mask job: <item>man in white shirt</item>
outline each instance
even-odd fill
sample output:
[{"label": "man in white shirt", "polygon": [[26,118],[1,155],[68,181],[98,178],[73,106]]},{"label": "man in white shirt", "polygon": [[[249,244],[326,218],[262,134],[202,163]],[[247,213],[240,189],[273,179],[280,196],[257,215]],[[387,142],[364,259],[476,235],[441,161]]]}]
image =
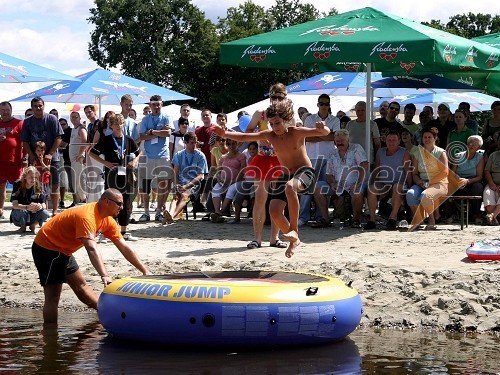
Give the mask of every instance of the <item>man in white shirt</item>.
[{"label": "man in white shirt", "polygon": [[[330,132],[327,136],[321,137],[310,137],[306,138],[306,150],[315,171],[316,181],[325,179],[326,161],[335,148],[334,142],[334,132],[340,129],[340,119],[330,113],[330,97],[326,94],[321,94],[318,99],[318,112],[307,117],[304,123],[304,127],[314,128],[317,122],[324,121]],[[299,226],[305,225],[310,219],[310,207],[312,199],[312,195],[301,195],[300,200]],[[319,211],[316,216],[320,216]]]},{"label": "man in white shirt", "polygon": [[122,109],[121,113],[125,119],[125,125],[123,129],[123,134],[132,137],[135,142],[139,145],[140,139],[137,124],[129,115],[132,109],[133,103],[133,99],[131,95],[127,94],[121,97],[120,105]]},{"label": "man in white shirt", "polygon": [[[191,112],[191,108],[189,104],[186,103],[181,105],[180,110],[180,116],[189,120],[188,131],[189,132],[195,132],[197,126],[198,126],[195,120],[189,119],[189,116]],[[174,127],[174,131],[178,131],[179,130],[178,119],[173,122]]]}]

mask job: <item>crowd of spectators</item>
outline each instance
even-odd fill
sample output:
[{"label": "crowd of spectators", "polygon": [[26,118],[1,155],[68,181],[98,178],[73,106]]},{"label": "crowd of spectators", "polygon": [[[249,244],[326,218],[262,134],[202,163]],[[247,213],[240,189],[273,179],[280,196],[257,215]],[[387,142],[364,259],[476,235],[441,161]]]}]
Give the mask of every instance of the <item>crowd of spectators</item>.
[{"label": "crowd of spectators", "polygon": [[[247,172],[249,167],[276,158],[263,152],[267,144],[244,144],[217,136],[213,130],[212,114],[209,109],[202,110],[200,119],[190,119],[191,108],[187,103],[181,106],[179,118],[174,121],[162,113],[163,99],[155,94],[144,108],[142,120],[138,123],[132,96],[124,95],[120,103],[121,113],[107,112],[102,120],[97,117],[95,106],[88,105],[83,109],[87,120],[83,121],[78,111],[70,112],[69,120],[59,116],[55,109],[46,114],[43,98],[34,98],[23,120],[14,119],[10,102],[0,102],[0,217],[4,216],[7,183],[13,184],[11,222],[23,231],[33,231],[61,210],[91,201],[105,189],[117,189],[123,195],[123,205],[117,218],[125,240],[138,240],[129,231],[129,223],[153,221],[150,210],[154,208],[154,222],[172,224],[183,215],[186,205],[191,201],[193,210],[204,213],[203,220],[219,223],[240,223],[243,202],[247,203],[248,216],[254,219],[255,239],[249,248],[260,247],[263,223],[269,219],[266,193],[273,179],[252,179]],[[318,96],[317,111],[311,114],[304,106],[299,108],[297,126],[313,128],[317,122],[323,122],[332,132],[326,137],[306,137],[306,150],[315,171],[316,181],[314,189],[300,196],[299,226],[309,225],[314,228],[328,227],[337,219],[354,228],[395,230],[402,221],[411,222],[410,230],[415,230],[425,221],[425,230],[434,230],[440,222],[452,223],[458,214],[450,197],[455,195],[483,198],[471,201],[470,220],[476,224],[499,225],[500,213],[500,100],[491,105],[491,115],[481,126],[471,118],[470,105],[462,102],[453,114],[447,103],[438,104],[436,119],[431,106],[425,106],[414,121],[417,110],[414,104],[406,104],[403,109],[398,102],[383,102],[379,108],[379,117],[367,124],[366,103],[361,101],[354,106],[356,117],[351,119],[342,111],[332,114],[329,95]],[[259,110],[249,121],[246,133],[266,129],[267,120]],[[227,131],[240,131],[227,125],[227,114],[218,113],[215,123]],[[286,90],[275,84],[271,101],[286,97]],[[137,206],[144,210],[137,221],[133,214],[133,205],[139,193]],[[278,243],[279,238],[275,227],[271,242]],[[72,193],[70,205],[66,207],[65,194]],[[238,118],[251,117],[243,113]]]}]

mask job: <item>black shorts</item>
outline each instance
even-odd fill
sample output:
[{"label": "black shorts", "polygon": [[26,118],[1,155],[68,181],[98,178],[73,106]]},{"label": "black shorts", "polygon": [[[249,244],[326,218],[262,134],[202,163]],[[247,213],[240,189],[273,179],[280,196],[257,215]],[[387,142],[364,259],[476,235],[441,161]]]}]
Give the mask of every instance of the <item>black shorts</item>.
[{"label": "black shorts", "polygon": [[311,193],[315,183],[315,170],[311,167],[300,167],[290,178],[290,174],[285,174],[279,177],[277,181],[274,183],[274,187],[270,191],[271,199],[278,199],[287,202],[285,190],[285,186],[290,180],[295,179],[299,180],[304,187],[302,190],[298,191],[298,194],[304,194]]},{"label": "black shorts", "polygon": [[66,282],[66,277],[79,269],[76,259],[72,256],[68,256],[59,251],[49,250],[44,248],[33,242],[32,249],[32,254],[36,268],[37,268],[41,285],[44,286],[52,284],[61,284]]}]

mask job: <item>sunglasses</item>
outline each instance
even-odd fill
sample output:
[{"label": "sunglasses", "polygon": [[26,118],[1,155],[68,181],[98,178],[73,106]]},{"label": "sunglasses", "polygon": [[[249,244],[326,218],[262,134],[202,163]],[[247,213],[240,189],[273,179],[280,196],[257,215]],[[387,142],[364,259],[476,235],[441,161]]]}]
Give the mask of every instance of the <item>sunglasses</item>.
[{"label": "sunglasses", "polygon": [[320,102],[318,102],[318,106],[330,106],[330,103]]},{"label": "sunglasses", "polygon": [[278,100],[280,101],[285,99],[285,96],[271,96],[271,98],[270,96],[271,100]]},{"label": "sunglasses", "polygon": [[400,108],[394,107],[389,107],[390,110],[399,111],[400,111]]},{"label": "sunglasses", "polygon": [[121,201],[116,201],[110,198],[107,198],[108,200],[113,202],[114,203],[119,207],[123,207],[123,201],[119,202]]}]

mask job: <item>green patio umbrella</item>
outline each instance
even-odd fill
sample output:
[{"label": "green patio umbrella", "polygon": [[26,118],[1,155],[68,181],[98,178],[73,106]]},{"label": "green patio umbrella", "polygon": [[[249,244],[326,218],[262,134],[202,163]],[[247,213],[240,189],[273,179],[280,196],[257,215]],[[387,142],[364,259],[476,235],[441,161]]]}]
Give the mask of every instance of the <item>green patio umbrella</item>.
[{"label": "green patio umbrella", "polygon": [[[370,92],[371,71],[403,75],[467,71],[500,72],[499,56],[500,50],[397,16],[371,8],[364,8],[293,26],[221,44],[220,55],[220,63],[224,64],[251,67],[291,69],[314,71],[367,71],[367,92]],[[367,94],[367,107],[371,108],[372,97]],[[372,117],[369,111],[367,121]]]},{"label": "green patio umbrella", "polygon": [[[500,94],[500,72],[489,73],[461,72],[463,73],[451,73],[446,75],[447,78],[478,87],[491,94]],[[472,40],[496,48],[500,51],[500,32],[496,33],[488,34],[478,37],[470,39]]]},{"label": "green patio umbrella", "polygon": [[473,38],[471,40],[485,44],[496,48],[500,48],[500,32],[496,32],[498,33],[492,33],[484,35],[479,37]]},{"label": "green patio umbrella", "polygon": [[371,8],[360,9],[241,39],[222,44],[220,52],[220,63],[225,64],[252,67],[294,69],[313,71],[358,71],[366,69],[366,64],[370,62],[372,71],[402,74],[419,74],[469,70],[500,71],[499,57],[500,51],[491,47],[403,18]]}]

